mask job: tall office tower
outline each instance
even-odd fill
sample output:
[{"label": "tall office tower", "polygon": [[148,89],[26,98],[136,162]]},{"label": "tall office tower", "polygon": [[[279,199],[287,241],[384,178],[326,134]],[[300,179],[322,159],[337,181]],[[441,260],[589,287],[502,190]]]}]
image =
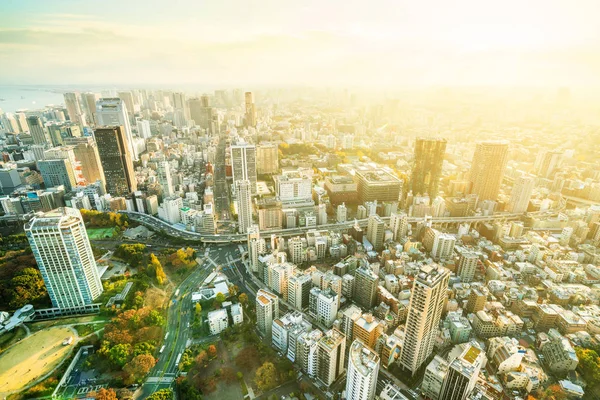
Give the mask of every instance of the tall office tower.
[{"label": "tall office tower", "polygon": [[38,116],[27,116],[27,122],[28,128],[33,140],[34,144],[41,145],[46,145],[51,143],[51,141],[47,131],[43,124],[41,120]]},{"label": "tall office tower", "polygon": [[549,179],[551,178],[560,165],[562,160],[562,152],[557,150],[552,151],[546,150],[542,150],[538,155],[534,164],[534,168],[537,176]]},{"label": "tall office tower", "polygon": [[138,159],[137,151],[135,148],[133,135],[129,115],[125,104],[121,98],[100,98],[96,104],[96,122],[97,126],[123,126],[128,152],[131,156],[133,161]]},{"label": "tall office tower", "polygon": [[347,220],[347,208],[343,202],[342,204],[341,204],[337,206],[336,215],[336,221],[339,223],[345,223]]},{"label": "tall office tower", "polygon": [[508,211],[514,213],[522,213],[527,211],[530,199],[534,188],[535,182],[534,177],[524,175],[517,178],[514,182],[513,187],[511,192],[511,196],[508,205]]},{"label": "tall office tower", "polygon": [[409,224],[408,221],[408,217],[405,213],[401,212],[402,213],[392,213],[390,219],[390,227],[394,236],[394,240],[398,241],[401,239],[406,237],[408,233],[408,228]]},{"label": "tall office tower", "polygon": [[236,194],[237,195],[238,229],[239,233],[243,234],[247,232],[249,227],[252,225],[252,205],[251,194],[250,181],[246,180],[243,180],[235,182]]},{"label": "tall office tower", "polygon": [[442,388],[440,393],[439,400],[465,400],[473,389],[478,379],[480,370],[486,361],[485,353],[479,348],[474,345],[469,344],[460,356],[454,359],[450,364],[443,382]]},{"label": "tall office tower", "polygon": [[355,302],[363,308],[368,310],[375,306],[377,290],[379,279],[368,266],[362,266],[355,271],[355,281],[354,290]]},{"label": "tall office tower", "polygon": [[274,144],[271,143],[267,144],[261,144],[256,147],[256,162],[257,166],[256,168],[258,174],[276,174],[279,168],[278,159],[278,146]]},{"label": "tall office tower", "polygon": [[85,113],[86,120],[88,125],[94,126],[96,123],[96,103],[98,99],[98,95],[95,93],[87,92],[82,94],[82,102]]},{"label": "tall office tower", "polygon": [[25,231],[46,287],[53,306],[64,312],[76,313],[88,310],[92,305],[94,300],[99,297],[103,289],[90,243],[86,231],[84,223],[79,210],[70,208],[62,208],[36,216],[25,225]]},{"label": "tall office tower", "polygon": [[438,326],[446,298],[450,273],[447,269],[436,264],[422,266],[413,283],[405,331],[405,341],[399,359],[400,365],[414,375],[431,353],[438,333]]},{"label": "tall office tower", "polygon": [[19,131],[22,133],[29,131],[25,113],[21,112],[17,112],[14,116],[16,120],[19,127]]},{"label": "tall office tower", "polygon": [[344,364],[346,341],[345,335],[335,328],[326,332],[319,340],[317,350],[317,379],[326,386],[330,386],[344,371]]},{"label": "tall office tower", "polygon": [[254,145],[243,143],[230,146],[233,180],[234,184],[238,181],[246,180],[250,181],[251,192],[252,196],[256,194],[256,183],[257,179],[256,172],[256,149]]},{"label": "tall office tower", "polygon": [[73,190],[76,185],[76,180],[71,162],[67,159],[54,159],[52,160],[46,160],[38,161],[37,165],[45,185],[48,188],[64,185],[67,192]]},{"label": "tall office tower", "polygon": [[170,165],[168,161],[160,161],[157,165],[157,177],[162,189],[163,197],[172,197],[174,194],[172,179],[170,168]]},{"label": "tall office tower", "polygon": [[64,94],[64,98],[69,118],[73,122],[79,125],[85,125],[85,120],[81,108],[79,100],[79,94],[75,92],[68,92]]},{"label": "tall office tower", "polygon": [[309,314],[321,324],[329,328],[332,326],[337,315],[339,298],[337,293],[330,288],[323,290],[317,287],[313,287],[310,291],[309,296]]},{"label": "tall office tower", "polygon": [[133,163],[127,136],[122,126],[114,126],[110,127],[101,127],[96,129],[94,133],[106,182],[106,189],[108,193],[114,196],[122,196],[133,192],[137,190],[137,182],[133,167]]},{"label": "tall office tower", "polygon": [[133,95],[131,91],[118,91],[117,93],[117,97],[121,99],[124,103],[126,107],[129,118],[132,118],[135,114],[134,100]]},{"label": "tall office tower", "polygon": [[346,385],[346,400],[370,400],[374,399],[380,363],[380,356],[357,339],[351,344],[348,357],[348,367]]},{"label": "tall office tower", "polygon": [[414,162],[411,181],[412,185],[412,191],[415,195],[428,193],[430,198],[435,198],[438,194],[438,188],[439,182],[442,172],[442,167],[447,143],[446,139],[436,138],[438,139],[418,138],[415,143]]},{"label": "tall office tower", "polygon": [[257,116],[256,107],[254,101],[254,97],[252,92],[245,92],[245,115],[246,125],[249,127],[256,127],[257,123]]},{"label": "tall office tower", "polygon": [[272,293],[263,289],[259,289],[256,295],[256,310],[257,326],[259,330],[266,338],[271,339],[272,325],[273,320],[279,318],[279,297]]},{"label": "tall office tower", "polygon": [[195,98],[191,98],[187,100],[187,104],[189,109],[189,113],[190,119],[194,121],[194,124],[198,126],[203,118],[203,109],[202,100],[196,97]]},{"label": "tall office tower", "polygon": [[289,277],[288,288],[288,302],[294,307],[299,310],[302,310],[310,305],[310,293],[312,286],[312,277],[308,274],[296,274]]},{"label": "tall office tower", "polygon": [[301,264],[303,261],[303,243],[300,237],[296,236],[289,239],[288,242],[288,250],[290,258],[290,262],[294,264]]},{"label": "tall office tower", "polygon": [[93,137],[74,137],[72,138],[65,138],[65,145],[69,145],[74,146],[73,150],[75,157],[81,166],[83,176],[88,185],[100,180],[104,188],[106,184],[106,181],[100,158],[97,144]]},{"label": "tall office tower", "polygon": [[260,233],[258,225],[251,225],[248,229],[248,256],[251,272],[257,273],[259,269],[260,242]]},{"label": "tall office tower", "polygon": [[478,254],[471,252],[463,252],[460,256],[458,263],[457,271],[457,275],[460,276],[462,282],[467,283],[472,282],[475,274],[478,263],[479,258]]},{"label": "tall office tower", "polygon": [[139,136],[144,139],[148,139],[152,137],[151,127],[150,126],[150,122],[147,120],[142,119],[138,119],[136,122],[138,135]]},{"label": "tall office tower", "polygon": [[470,173],[471,193],[477,194],[480,201],[497,199],[508,159],[508,141],[486,141],[477,143],[475,152],[472,161]]},{"label": "tall office tower", "polygon": [[431,252],[431,256],[435,259],[443,260],[451,258],[453,255],[454,246],[456,242],[456,238],[452,235],[447,233],[440,233],[439,231],[435,230],[436,233]]},{"label": "tall office tower", "polygon": [[374,214],[369,216],[368,222],[367,235],[367,239],[374,247],[375,251],[379,251],[383,248],[385,232],[385,225],[382,219],[378,215]]}]

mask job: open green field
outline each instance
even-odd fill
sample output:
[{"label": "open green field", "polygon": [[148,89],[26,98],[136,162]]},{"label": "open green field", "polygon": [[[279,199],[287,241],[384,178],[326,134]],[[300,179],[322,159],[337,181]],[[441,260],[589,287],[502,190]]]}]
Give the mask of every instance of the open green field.
[{"label": "open green field", "polygon": [[115,233],[114,228],[87,228],[86,230],[88,235],[90,239],[95,240],[108,238],[112,238],[113,237]]},{"label": "open green field", "polygon": [[62,344],[65,339],[74,335],[70,329],[62,327],[55,327],[42,331],[38,332],[20,341],[16,344],[12,346],[0,355],[0,398],[5,398],[9,392],[20,390],[28,384],[43,376],[56,367],[68,354],[71,346],[63,346]]}]

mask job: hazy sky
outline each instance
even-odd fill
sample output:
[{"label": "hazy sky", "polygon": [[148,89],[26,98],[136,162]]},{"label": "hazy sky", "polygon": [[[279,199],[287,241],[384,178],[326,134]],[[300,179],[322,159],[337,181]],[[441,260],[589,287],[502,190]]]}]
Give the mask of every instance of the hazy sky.
[{"label": "hazy sky", "polygon": [[422,1],[384,0],[302,1],[280,0],[268,1],[236,0],[138,1],[126,0],[76,1],[54,0],[50,1],[0,0],[0,84],[224,84],[296,84],[365,86],[370,85],[489,85],[600,86],[600,0],[454,0]]}]

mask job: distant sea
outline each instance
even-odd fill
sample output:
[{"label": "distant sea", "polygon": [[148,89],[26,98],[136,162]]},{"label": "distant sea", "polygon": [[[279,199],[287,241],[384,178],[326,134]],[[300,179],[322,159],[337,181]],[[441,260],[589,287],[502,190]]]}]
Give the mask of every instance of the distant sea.
[{"label": "distant sea", "polygon": [[26,109],[30,110],[39,109],[49,105],[64,105],[63,90],[54,87],[34,86],[4,86],[0,85],[0,108],[5,112],[14,112]]}]

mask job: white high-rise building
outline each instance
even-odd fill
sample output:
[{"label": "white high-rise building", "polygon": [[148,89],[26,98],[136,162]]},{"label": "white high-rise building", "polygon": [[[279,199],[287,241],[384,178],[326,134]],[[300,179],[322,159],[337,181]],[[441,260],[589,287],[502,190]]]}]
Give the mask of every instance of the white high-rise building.
[{"label": "white high-rise building", "polygon": [[519,177],[515,181],[511,192],[511,196],[508,205],[508,211],[515,213],[522,213],[527,211],[528,205],[534,188],[535,182],[533,177],[524,175]]},{"label": "white high-rise building", "polygon": [[174,191],[173,187],[171,174],[170,169],[170,165],[168,161],[160,161],[157,165],[157,177],[160,184],[162,188],[162,192],[164,197],[170,197],[174,195]]},{"label": "white high-rise building", "polygon": [[290,261],[294,264],[301,264],[303,261],[303,245],[302,238],[297,236],[289,239],[288,242],[288,250],[290,257]]},{"label": "white high-rise building", "polygon": [[240,181],[249,181],[250,183],[251,194],[255,195],[257,190],[256,185],[257,178],[256,165],[256,146],[244,143],[239,143],[235,145],[230,146],[233,179],[233,183],[235,184]]},{"label": "white high-rise building", "polygon": [[322,203],[317,206],[318,213],[317,216],[318,221],[318,225],[323,225],[327,224],[327,213],[326,204]]},{"label": "white high-rise building", "polygon": [[235,181],[235,188],[237,197],[238,219],[238,231],[242,234],[247,233],[249,227],[253,224],[252,217],[251,185],[251,182],[248,180]]},{"label": "white high-rise building", "polygon": [[331,327],[337,315],[339,298],[336,292],[329,288],[322,290],[317,287],[313,287],[310,291],[309,302],[309,314],[319,322],[327,327]]},{"label": "white high-rise building", "polygon": [[177,195],[173,197],[169,197],[164,199],[162,204],[158,208],[158,217],[163,220],[171,224],[175,224],[181,222],[181,209],[183,206],[183,199]]},{"label": "white high-rise building", "polygon": [[125,104],[121,98],[101,98],[96,103],[96,110],[97,126],[123,126],[127,139],[127,143],[130,153],[134,160],[138,160],[138,156],[137,149],[135,148],[132,130],[128,113]]},{"label": "white high-rise building", "polygon": [[447,296],[447,290],[450,274],[449,270],[436,264],[424,265],[415,278],[412,289],[405,331],[405,339],[399,360],[401,366],[414,374],[431,354],[438,331],[438,326]]},{"label": "white high-rise building", "polygon": [[431,256],[435,259],[445,260],[453,256],[453,252],[454,246],[456,242],[455,236],[445,233],[440,233],[439,231],[435,231],[436,233],[431,252]]},{"label": "white high-rise building", "polygon": [[85,118],[84,120],[79,100],[79,94],[75,92],[68,92],[64,93],[64,97],[65,103],[70,120],[75,123],[79,125],[85,125]]},{"label": "white high-rise building", "polygon": [[50,297],[53,307],[60,309],[64,313],[74,313],[90,311],[94,308],[93,301],[99,297],[103,289],[95,260],[82,217],[79,210],[70,208],[62,208],[36,216],[25,225],[25,232]]},{"label": "white high-rise building", "polygon": [[460,356],[454,359],[450,364],[447,371],[440,394],[439,400],[465,400],[473,389],[479,377],[479,373],[482,367],[485,363],[487,359],[484,352],[477,346],[469,344]]},{"label": "white high-rise building", "polygon": [[266,337],[270,339],[272,331],[272,324],[273,320],[279,318],[279,300],[278,296],[263,289],[259,289],[256,295],[256,308],[257,326],[260,332]]},{"label": "white high-rise building", "polygon": [[473,281],[476,270],[478,263],[479,257],[477,253],[469,252],[465,252],[460,255],[457,270],[457,275],[460,276],[462,282],[468,283]]},{"label": "white high-rise building", "polygon": [[394,236],[394,240],[398,241],[399,240],[406,237],[408,233],[408,216],[404,213],[392,213],[390,219],[390,227]]},{"label": "white high-rise building", "polygon": [[347,220],[347,208],[343,202],[342,204],[338,205],[337,208],[336,217],[336,221],[339,223],[345,223]]},{"label": "white high-rise building", "polygon": [[299,310],[302,310],[309,305],[310,291],[312,287],[311,274],[297,273],[289,277],[288,286],[288,293],[287,300],[289,304]]},{"label": "white high-rise building", "polygon": [[367,346],[361,340],[357,339],[351,345],[348,356],[348,367],[346,383],[346,400],[372,400],[375,396],[376,386],[380,363],[380,358],[378,354]]},{"label": "white high-rise building", "polygon": [[376,214],[371,214],[368,220],[367,239],[373,246],[376,251],[380,251],[383,247],[385,234],[385,225],[382,219]]},{"label": "white high-rise building", "polygon": [[138,119],[136,123],[137,127],[138,136],[139,136],[144,139],[148,139],[151,138],[152,134],[150,124],[151,123],[147,120],[142,119]]},{"label": "white high-rise building", "polygon": [[258,225],[251,225],[248,230],[248,257],[251,271],[257,273],[259,268],[260,242],[260,233]]}]

